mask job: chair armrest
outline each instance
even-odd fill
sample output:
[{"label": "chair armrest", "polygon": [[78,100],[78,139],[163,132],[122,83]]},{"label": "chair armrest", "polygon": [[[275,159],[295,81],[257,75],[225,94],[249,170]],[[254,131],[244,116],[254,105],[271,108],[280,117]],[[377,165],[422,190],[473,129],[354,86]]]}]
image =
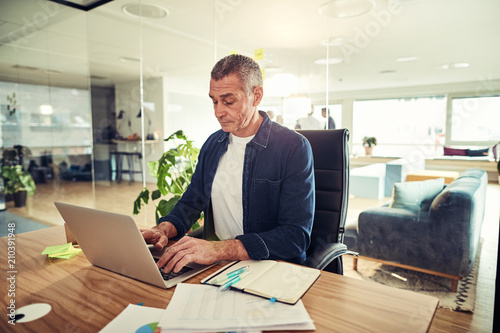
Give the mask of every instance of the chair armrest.
[{"label": "chair armrest", "polygon": [[200,227],[193,231],[188,234],[188,236],[195,238],[199,238],[199,239],[203,238],[203,236],[204,226],[200,226]]},{"label": "chair armrest", "polygon": [[342,243],[331,243],[327,244],[323,244],[319,246],[313,251],[311,255],[307,257],[305,264],[310,267],[322,270],[331,262],[338,257],[347,253],[347,246]]}]

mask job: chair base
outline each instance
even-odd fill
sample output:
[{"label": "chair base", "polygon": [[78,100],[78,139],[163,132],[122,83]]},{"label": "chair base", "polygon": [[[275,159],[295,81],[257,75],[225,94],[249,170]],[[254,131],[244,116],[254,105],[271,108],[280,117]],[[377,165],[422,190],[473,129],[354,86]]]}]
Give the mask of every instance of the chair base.
[{"label": "chair base", "polygon": [[357,257],[353,257],[353,270],[357,271],[358,263],[358,259],[362,259],[367,260],[378,262],[387,265],[406,269],[443,277],[450,279],[450,291],[456,293],[458,289],[458,281],[464,279],[461,277],[447,274],[434,271],[412,266],[384,260],[373,258],[362,256]]}]

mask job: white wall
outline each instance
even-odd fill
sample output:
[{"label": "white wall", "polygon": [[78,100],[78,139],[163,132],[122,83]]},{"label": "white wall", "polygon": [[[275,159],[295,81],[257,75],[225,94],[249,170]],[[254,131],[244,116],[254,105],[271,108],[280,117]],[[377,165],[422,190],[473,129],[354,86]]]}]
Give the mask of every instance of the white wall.
[{"label": "white wall", "polygon": [[[220,129],[219,124],[214,115],[212,102],[208,96],[208,78],[206,90],[202,92],[200,89],[191,91],[188,89],[179,90],[174,81],[164,78],[164,96],[166,96],[164,107],[165,112],[164,119],[165,138],[178,130],[183,130],[189,139],[194,141],[196,146],[200,148],[210,134]],[[166,148],[170,146],[166,143]]]}]

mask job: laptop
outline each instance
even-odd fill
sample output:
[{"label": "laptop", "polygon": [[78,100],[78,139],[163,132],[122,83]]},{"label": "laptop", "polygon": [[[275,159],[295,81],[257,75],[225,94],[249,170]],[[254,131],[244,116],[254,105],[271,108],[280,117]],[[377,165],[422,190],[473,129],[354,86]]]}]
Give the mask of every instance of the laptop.
[{"label": "laptop", "polygon": [[55,205],[89,261],[94,265],[128,277],[148,283],[164,289],[173,287],[177,284],[190,278],[215,265],[202,265],[194,263],[187,264],[179,273],[170,273],[166,274],[159,270],[155,263],[161,256],[162,252],[154,251],[154,247],[147,245],[135,222],[132,217],[63,203],[55,202]]}]

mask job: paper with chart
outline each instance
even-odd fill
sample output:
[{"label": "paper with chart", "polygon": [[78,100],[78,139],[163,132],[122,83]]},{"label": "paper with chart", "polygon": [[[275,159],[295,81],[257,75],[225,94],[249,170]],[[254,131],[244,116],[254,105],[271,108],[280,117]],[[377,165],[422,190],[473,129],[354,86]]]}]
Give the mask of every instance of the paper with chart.
[{"label": "paper with chart", "polygon": [[160,322],[161,331],[178,330],[230,330],[267,329],[314,329],[314,325],[301,301],[294,305],[283,304],[259,297],[234,291],[218,292],[217,287],[205,285],[185,284],[181,283],[176,286],[176,290]]},{"label": "paper with chart", "polygon": [[120,314],[103,328],[99,333],[129,332],[135,332],[139,333],[154,332],[158,325],[160,319],[164,313],[164,309],[129,304]]}]

